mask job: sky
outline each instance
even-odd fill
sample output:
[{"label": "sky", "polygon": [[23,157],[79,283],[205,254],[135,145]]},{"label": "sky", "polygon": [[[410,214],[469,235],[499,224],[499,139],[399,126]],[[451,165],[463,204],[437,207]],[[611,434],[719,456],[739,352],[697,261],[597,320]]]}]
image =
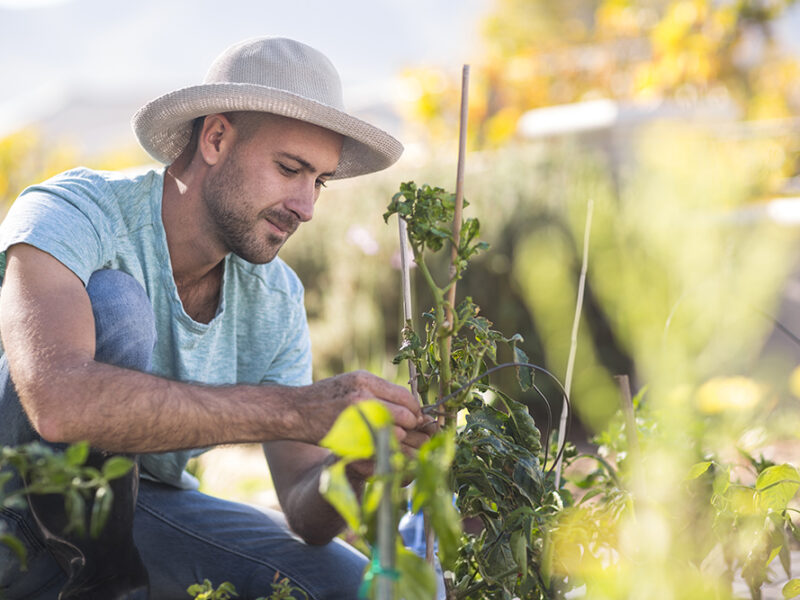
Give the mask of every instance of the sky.
[{"label": "sky", "polygon": [[0,0],[0,104],[30,92],[65,82],[110,88],[147,87],[162,92],[201,81],[209,64],[226,47],[245,38],[261,35],[281,35],[303,41],[327,54],[340,71],[346,92],[355,95],[379,89],[405,66],[432,63],[459,72],[479,36],[478,20],[491,6],[491,0],[335,0],[138,0],[134,2],[115,0]]},{"label": "sky", "polygon": [[[395,78],[405,66],[436,65],[458,79],[462,65],[480,56],[480,21],[494,6],[493,0],[215,0],[0,0],[0,136],[42,115],[53,114],[78,92],[95,99],[109,112],[101,127],[120,121],[120,134],[130,136],[128,117],[144,102],[180,87],[200,82],[212,60],[231,44],[252,36],[277,35],[292,37],[317,48],[330,57],[343,79],[346,107],[371,120],[370,105],[396,105],[405,100]],[[800,4],[794,6],[792,17],[779,24],[779,33],[786,43],[800,53]],[[85,138],[84,116],[75,116],[74,128]],[[59,125],[67,130],[71,123],[61,118]],[[105,135],[98,125],[97,136]]]}]

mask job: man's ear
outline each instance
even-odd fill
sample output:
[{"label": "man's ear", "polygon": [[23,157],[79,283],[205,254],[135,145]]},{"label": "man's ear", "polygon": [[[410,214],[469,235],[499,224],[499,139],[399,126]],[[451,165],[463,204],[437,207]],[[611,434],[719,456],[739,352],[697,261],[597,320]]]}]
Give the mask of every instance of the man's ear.
[{"label": "man's ear", "polygon": [[235,132],[230,121],[224,114],[213,114],[205,117],[205,119],[199,135],[198,144],[198,150],[204,161],[210,166],[216,165],[222,157],[229,153],[234,141]]}]

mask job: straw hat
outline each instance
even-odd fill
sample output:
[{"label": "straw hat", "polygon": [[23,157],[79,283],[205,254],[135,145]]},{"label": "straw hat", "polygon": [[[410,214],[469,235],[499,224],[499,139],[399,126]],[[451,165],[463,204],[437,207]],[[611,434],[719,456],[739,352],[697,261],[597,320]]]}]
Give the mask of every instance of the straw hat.
[{"label": "straw hat", "polygon": [[132,125],[141,145],[154,158],[169,165],[178,157],[190,139],[192,122],[197,117],[228,111],[260,111],[281,115],[311,123],[342,134],[345,138],[335,178],[345,178],[381,170],[395,163],[404,149],[400,142],[384,131],[346,113],[343,104],[340,78],[332,63],[320,52],[304,44],[286,38],[262,37],[243,41],[228,48],[211,65],[203,84],[183,88],[160,97],[145,105],[133,116]]}]

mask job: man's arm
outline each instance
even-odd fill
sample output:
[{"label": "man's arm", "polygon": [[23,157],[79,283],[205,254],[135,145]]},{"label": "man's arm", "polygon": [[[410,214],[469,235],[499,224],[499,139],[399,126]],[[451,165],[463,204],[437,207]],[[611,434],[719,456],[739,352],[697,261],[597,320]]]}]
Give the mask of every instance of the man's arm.
[{"label": "man's arm", "polygon": [[[319,493],[319,478],[323,468],[332,462],[333,456],[326,449],[316,446],[288,441],[274,441],[264,444],[264,451],[269,464],[274,486],[284,514],[292,530],[309,544],[326,544],[345,528],[345,523],[338,513]],[[363,487],[364,478],[350,476],[351,483],[359,497]]]},{"label": "man's arm", "polygon": [[[293,531],[310,544],[325,544],[345,528],[345,522],[338,513],[319,493],[320,476],[323,469],[334,462],[335,456],[325,449],[318,446],[289,441],[273,441],[263,445],[281,507]],[[435,431],[435,420],[429,420],[428,425],[415,430],[403,431],[401,447],[406,454],[414,454]],[[360,499],[366,479],[372,474],[374,463],[368,460],[352,462],[347,468],[347,476],[356,494]]]},{"label": "man's arm", "polygon": [[207,386],[183,383],[95,362],[94,322],[89,299],[81,280],[51,255],[21,243],[7,250],[7,268],[0,295],[0,333],[19,398],[34,427],[45,439],[55,442],[86,440],[94,447],[126,453],[155,452],[231,443],[289,440],[317,444],[345,406],[362,399],[377,398],[384,401],[393,415],[400,440],[405,439],[405,431],[414,429],[422,418],[413,396],[398,387],[364,373],[347,374],[302,387],[264,386]]}]

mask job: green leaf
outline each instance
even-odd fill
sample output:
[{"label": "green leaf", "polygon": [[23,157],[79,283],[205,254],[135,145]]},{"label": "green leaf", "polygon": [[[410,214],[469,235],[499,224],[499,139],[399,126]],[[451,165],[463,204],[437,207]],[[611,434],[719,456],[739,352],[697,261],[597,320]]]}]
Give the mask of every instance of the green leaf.
[{"label": "green leaf", "polygon": [[520,530],[517,530],[512,533],[510,543],[513,556],[519,570],[519,572],[523,574],[523,578],[527,573],[527,542],[525,532]]},{"label": "green leaf", "polygon": [[[529,367],[519,366],[515,368],[518,382],[522,391],[527,391],[533,387],[534,377],[534,371]],[[529,359],[525,352],[514,343],[513,346],[514,362],[521,363],[530,363]]]},{"label": "green leaf", "polygon": [[68,465],[73,466],[80,466],[84,464],[88,457],[89,453],[89,444],[85,440],[71,445],[64,450],[64,457]]},{"label": "green leaf", "polygon": [[320,478],[320,492],[323,496],[338,512],[353,531],[359,531],[361,522],[360,505],[346,475],[345,469],[346,465],[345,461],[338,461],[323,471]]},{"label": "green leaf", "polygon": [[756,481],[757,499],[757,505],[760,510],[779,512],[785,510],[789,502],[797,493],[800,488],[800,475],[795,467],[788,464],[767,467],[759,475]]},{"label": "green leaf", "polygon": [[780,560],[781,564],[787,577],[791,577],[791,558],[789,544],[789,538],[787,533],[785,530],[781,530],[781,534],[783,535],[785,543],[781,545],[780,554],[779,552]]},{"label": "green leaf", "polygon": [[509,409],[509,415],[514,427],[516,435],[513,437],[517,443],[535,454],[541,450],[541,435],[530,414],[527,407],[523,404],[506,398],[505,401]]},{"label": "green leaf", "polygon": [[513,586],[516,576],[515,567],[516,563],[514,559],[510,545],[510,537],[508,533],[501,533],[499,537],[495,540],[488,539],[485,548],[478,556],[479,568],[481,573],[487,581],[503,586]]},{"label": "green leaf", "polygon": [[437,583],[435,573],[427,562],[400,544],[397,548],[396,565],[400,575],[395,585],[395,597],[407,600],[429,600],[436,596]]},{"label": "green leaf", "polygon": [[81,536],[85,534],[85,516],[86,508],[84,499],[75,488],[65,491],[65,508],[67,515],[68,523],[65,531],[70,532],[74,531]]},{"label": "green leaf", "polygon": [[376,515],[388,482],[378,477],[376,477],[367,482],[362,497],[362,508],[364,515],[364,520],[369,521],[371,515]]},{"label": "green leaf", "polygon": [[412,501],[412,511],[416,512],[424,506],[429,517],[430,522],[439,540],[439,551],[443,565],[451,565],[457,556],[461,532],[460,518],[452,502],[452,493],[447,484],[449,471],[455,455],[454,435],[452,430],[442,430],[421,446],[418,455]]},{"label": "green leaf", "polygon": [[691,467],[686,477],[687,480],[691,480],[696,479],[705,473],[711,466],[713,464],[712,461],[704,461],[695,464]]},{"label": "green leaf", "polygon": [[782,591],[783,596],[785,600],[788,600],[800,596],[800,578],[796,578],[790,580],[783,586]]},{"label": "green leaf", "polygon": [[373,430],[393,424],[391,414],[378,400],[369,400],[348,407],[341,413],[328,433],[321,441],[320,445],[331,450],[335,454],[341,457],[353,460],[370,458],[374,455],[375,449],[371,426]]},{"label": "green leaf", "polygon": [[21,564],[21,570],[27,570],[26,557],[27,559],[26,549],[22,542],[17,538],[10,534],[0,534],[0,543],[6,546],[14,552]]},{"label": "green leaf", "polygon": [[112,480],[121,477],[130,471],[133,467],[134,463],[129,459],[122,456],[113,456],[104,463],[102,467],[102,476],[108,480]]},{"label": "green leaf", "polygon": [[777,546],[771,550],[770,554],[767,559],[765,563],[765,565],[769,565],[780,553],[783,547],[784,546]]},{"label": "green leaf", "polygon": [[90,524],[90,534],[92,538],[97,539],[105,526],[107,522],[111,512],[113,501],[113,493],[110,487],[100,487],[96,491],[91,511]]}]

